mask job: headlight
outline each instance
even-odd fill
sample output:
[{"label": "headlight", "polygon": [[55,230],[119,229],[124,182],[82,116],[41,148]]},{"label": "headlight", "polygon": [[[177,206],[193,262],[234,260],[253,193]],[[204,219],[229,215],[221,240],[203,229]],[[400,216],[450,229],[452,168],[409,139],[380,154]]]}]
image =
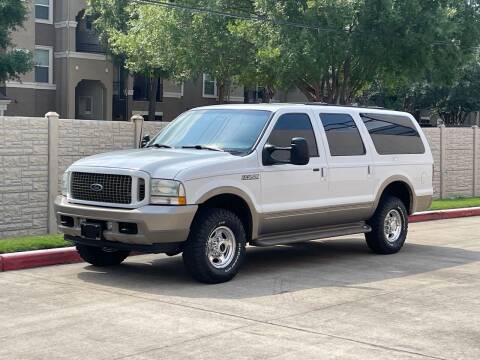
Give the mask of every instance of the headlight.
[{"label": "headlight", "polygon": [[70,173],[69,171],[65,171],[62,177],[62,185],[61,192],[63,196],[68,196],[69,188]]},{"label": "headlight", "polygon": [[186,205],[186,199],[185,190],[183,184],[179,181],[159,179],[151,179],[150,199],[150,203],[160,205]]}]

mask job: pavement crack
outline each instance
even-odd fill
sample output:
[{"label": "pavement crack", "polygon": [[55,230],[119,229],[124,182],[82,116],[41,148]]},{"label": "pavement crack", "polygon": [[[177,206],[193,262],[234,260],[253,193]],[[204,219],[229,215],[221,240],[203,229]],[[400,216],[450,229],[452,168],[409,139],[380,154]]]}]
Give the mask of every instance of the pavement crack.
[{"label": "pavement crack", "polygon": [[276,326],[281,328],[303,332],[308,333],[314,335],[318,335],[336,339],[355,343],[369,346],[386,350],[408,354],[419,356],[431,359],[442,360],[447,360],[449,359],[434,356],[417,352],[391,347],[360,340],[350,338],[331,334],[312,330],[302,328],[288,325],[280,324],[272,322],[267,322],[268,325]]},{"label": "pavement crack", "polygon": [[252,324],[248,324],[250,325],[245,325],[233,328],[226,331],[224,330],[189,339],[176,343],[172,343],[172,344],[149,349],[130,354],[129,354],[114,358],[111,360],[118,360],[127,359],[131,357],[150,353],[155,351],[164,350],[170,348],[204,339],[211,338],[224,334],[227,332],[235,331],[252,326]]}]

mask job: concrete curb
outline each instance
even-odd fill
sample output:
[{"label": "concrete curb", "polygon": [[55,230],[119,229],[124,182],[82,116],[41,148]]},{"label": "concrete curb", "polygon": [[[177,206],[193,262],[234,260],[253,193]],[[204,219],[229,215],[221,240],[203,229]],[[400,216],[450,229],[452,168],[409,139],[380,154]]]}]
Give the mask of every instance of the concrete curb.
[{"label": "concrete curb", "polygon": [[477,216],[480,216],[480,207],[475,207],[471,208],[453,209],[448,210],[430,211],[418,213],[413,215],[408,218],[411,223],[438,220],[457,218]]},{"label": "concrete curb", "polygon": [[0,271],[7,271],[24,269],[44,266],[53,265],[74,263],[78,263],[83,261],[78,254],[74,247],[70,247],[66,248],[62,248],[43,250],[39,250],[6,254],[0,255]]},{"label": "concrete curb", "polygon": [[[0,272],[5,271],[18,270],[53,265],[77,263],[83,262],[74,246],[65,248],[31,251],[6,254],[0,255]],[[448,210],[423,212],[413,215],[408,218],[411,223],[466,217],[476,216],[480,216],[480,207],[473,208],[456,209]],[[137,255],[140,253],[135,253],[131,255]]]}]

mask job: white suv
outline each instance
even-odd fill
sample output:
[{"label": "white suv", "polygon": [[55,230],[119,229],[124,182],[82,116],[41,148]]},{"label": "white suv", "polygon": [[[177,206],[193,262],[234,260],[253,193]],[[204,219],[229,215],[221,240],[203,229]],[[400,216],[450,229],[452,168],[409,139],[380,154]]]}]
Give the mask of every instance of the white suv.
[{"label": "white suv", "polygon": [[64,175],[63,194],[55,200],[59,230],[75,243],[82,258],[93,265],[102,266],[119,264],[133,251],[173,254],[182,253],[186,268],[196,280],[208,283],[229,281],[238,271],[244,259],[246,245],[267,246],[300,242],[350,234],[365,233],[367,244],[375,253],[390,254],[398,252],[404,244],[407,234],[409,214],[427,209],[431,205],[433,160],[427,141],[418,124],[410,114],[376,109],[315,105],[268,104],[264,105],[223,105],[193,109],[180,116],[141,148],[91,156],[74,163]]}]

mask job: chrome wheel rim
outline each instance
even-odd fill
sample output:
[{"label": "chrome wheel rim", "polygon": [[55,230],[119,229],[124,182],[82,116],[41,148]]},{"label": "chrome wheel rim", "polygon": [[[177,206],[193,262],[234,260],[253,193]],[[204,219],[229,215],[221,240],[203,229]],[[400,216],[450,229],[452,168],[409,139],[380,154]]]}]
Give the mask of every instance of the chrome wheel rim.
[{"label": "chrome wheel rim", "polygon": [[208,259],[210,263],[214,268],[221,269],[227,267],[232,261],[235,255],[236,241],[235,235],[231,229],[225,226],[221,226],[214,229],[210,235],[207,242],[206,250],[206,254]]},{"label": "chrome wheel rim", "polygon": [[384,224],[384,232],[386,240],[390,243],[396,242],[399,238],[401,234],[402,230],[402,217],[399,211],[395,209],[391,209],[388,213],[385,219]]}]

